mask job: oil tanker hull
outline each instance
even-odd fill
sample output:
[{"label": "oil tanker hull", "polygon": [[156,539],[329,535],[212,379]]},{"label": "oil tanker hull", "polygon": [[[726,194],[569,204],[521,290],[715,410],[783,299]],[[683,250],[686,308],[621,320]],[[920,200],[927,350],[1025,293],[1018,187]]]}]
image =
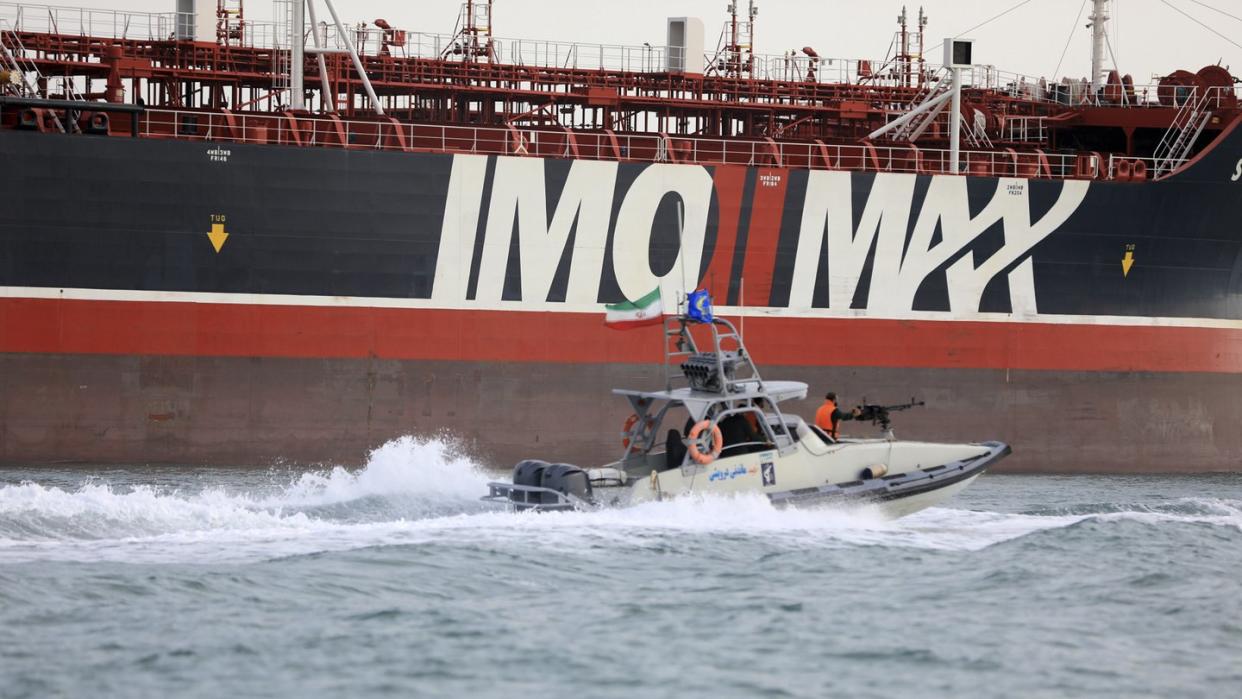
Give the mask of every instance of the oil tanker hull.
[{"label": "oil tanker hull", "polygon": [[[572,463],[595,463],[618,456],[620,427],[629,411],[601,397],[618,385],[649,385],[661,377],[650,364],[548,364],[544,363],[91,355],[7,354],[0,358],[4,396],[0,448],[5,465],[72,463],[152,463],[185,465],[358,464],[369,450],[400,434],[449,435],[486,462],[501,466],[531,455],[552,455]],[[1133,373],[789,366],[768,372],[835,389],[848,399],[882,396],[904,401],[912,391],[933,407],[901,415],[896,430],[901,437],[968,440],[996,434],[1022,446],[1004,470],[1057,473],[1237,471],[1242,442],[1239,380],[1210,374]],[[867,435],[872,428],[847,425],[846,434]],[[816,406],[808,401],[799,411],[809,418]]]},{"label": "oil tanker hull", "polygon": [[0,462],[28,464],[63,462],[263,464],[273,461],[355,463],[371,448],[397,435],[448,432],[497,465],[538,453],[586,463],[616,456],[624,405],[606,398],[610,388],[659,382],[659,330],[615,332],[602,327],[602,305],[661,289],[669,307],[680,290],[706,285],[725,314],[742,320],[748,343],[767,376],[797,378],[855,401],[902,402],[914,394],[930,404],[897,423],[902,437],[1003,439],[1016,446],[1010,469],[1057,471],[1235,471],[1242,462],[1237,396],[1242,359],[1239,184],[1233,178],[1242,148],[1231,128],[1199,162],[1171,180],[1133,184],[881,174],[341,150],[0,132],[1,184],[10,202],[0,210]]}]

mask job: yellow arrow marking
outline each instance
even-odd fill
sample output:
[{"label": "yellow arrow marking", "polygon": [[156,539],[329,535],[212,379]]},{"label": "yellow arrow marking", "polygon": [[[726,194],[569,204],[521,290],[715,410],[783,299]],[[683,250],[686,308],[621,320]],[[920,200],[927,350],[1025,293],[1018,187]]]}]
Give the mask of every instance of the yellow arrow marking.
[{"label": "yellow arrow marking", "polygon": [[225,230],[223,223],[214,223],[210,232],[207,234],[217,254],[220,252],[229,235]]},{"label": "yellow arrow marking", "polygon": [[1133,251],[1127,251],[1122,262],[1123,272],[1123,276],[1127,277],[1135,261]]}]

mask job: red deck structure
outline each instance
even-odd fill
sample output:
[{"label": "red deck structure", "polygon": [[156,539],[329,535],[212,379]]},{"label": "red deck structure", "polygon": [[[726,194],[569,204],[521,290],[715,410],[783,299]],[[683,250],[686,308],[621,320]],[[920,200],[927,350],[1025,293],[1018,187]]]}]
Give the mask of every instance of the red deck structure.
[{"label": "red deck structure", "polygon": [[[143,136],[343,147],[776,166],[780,167],[948,173],[948,117],[932,118],[916,139],[868,138],[936,91],[945,77],[922,57],[926,17],[910,32],[904,19],[888,61],[828,61],[808,47],[803,55],[761,60],[753,53],[753,15],[731,18],[718,51],[702,72],[667,70],[656,49],[513,42],[506,60],[505,43],[492,37],[490,4],[467,2],[456,34],[449,37],[407,33],[382,21],[357,27],[353,40],[380,107],[371,103],[349,54],[338,49],[304,57],[310,110],[291,111],[281,80],[281,26],[245,21],[240,2],[219,3],[215,41],[193,41],[176,29],[180,16],[79,12],[15,5],[0,8],[9,14],[0,37],[22,71],[38,76],[38,97],[142,106],[142,110],[93,117],[91,104],[72,117],[108,132]],[[962,168],[971,175],[1143,179],[1156,174],[1159,143],[1190,120],[1192,102],[1212,111],[1203,131],[1220,130],[1239,108],[1229,72],[1212,65],[1196,74],[1180,71],[1145,91],[1115,73],[1100,91],[1068,81],[1055,84],[978,67],[962,95],[964,120],[973,131]],[[4,126],[54,130],[65,111],[10,101]],[[323,31],[324,46],[340,45],[342,37]]]}]

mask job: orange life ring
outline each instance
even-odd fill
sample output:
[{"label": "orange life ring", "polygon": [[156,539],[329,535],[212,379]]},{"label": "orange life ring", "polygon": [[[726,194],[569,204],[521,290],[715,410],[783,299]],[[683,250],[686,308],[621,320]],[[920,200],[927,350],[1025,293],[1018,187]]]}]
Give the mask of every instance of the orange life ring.
[{"label": "orange life ring", "polygon": [[[703,420],[696,424],[688,435],[691,442],[688,449],[690,455],[695,462],[702,465],[706,465],[711,463],[720,456],[723,448],[723,439],[721,431],[718,425],[714,425],[710,420]],[[697,439],[710,425],[712,432],[712,450],[708,453],[703,453],[698,449]]]},{"label": "orange life ring", "polygon": [[623,426],[623,437],[622,442],[623,448],[627,450],[627,452],[631,450],[631,441],[628,435],[633,427],[640,419],[637,414],[633,414],[627,418]]}]

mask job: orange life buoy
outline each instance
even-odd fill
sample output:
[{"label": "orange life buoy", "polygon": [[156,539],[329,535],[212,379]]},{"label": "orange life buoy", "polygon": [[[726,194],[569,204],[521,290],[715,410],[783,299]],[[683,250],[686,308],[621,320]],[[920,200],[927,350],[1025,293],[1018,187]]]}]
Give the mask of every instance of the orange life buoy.
[{"label": "orange life buoy", "polygon": [[[704,465],[709,464],[722,454],[723,440],[721,431],[718,425],[714,425],[710,420],[703,420],[696,424],[688,435],[691,442],[688,449],[690,455],[695,462]],[[700,451],[697,442],[698,437],[710,426],[711,427],[712,445],[711,451],[707,453]]]},{"label": "orange life buoy", "polygon": [[623,437],[622,442],[623,448],[627,450],[627,453],[631,448],[631,441],[629,437],[630,432],[634,426],[639,421],[639,417],[637,414],[633,414],[627,418],[623,426]]}]

